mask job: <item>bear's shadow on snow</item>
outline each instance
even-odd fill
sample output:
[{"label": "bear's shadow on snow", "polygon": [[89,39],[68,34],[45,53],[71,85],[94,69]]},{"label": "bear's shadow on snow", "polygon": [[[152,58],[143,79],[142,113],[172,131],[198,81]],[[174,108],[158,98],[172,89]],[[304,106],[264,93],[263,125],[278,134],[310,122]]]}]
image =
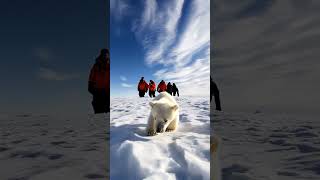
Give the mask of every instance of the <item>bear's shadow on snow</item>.
[{"label": "bear's shadow on snow", "polygon": [[126,140],[135,141],[149,141],[149,139],[147,139],[151,136],[147,136],[146,130],[145,130],[147,125],[145,124],[125,124],[127,125],[115,126],[111,126],[110,131],[110,142],[111,144],[124,141]]}]

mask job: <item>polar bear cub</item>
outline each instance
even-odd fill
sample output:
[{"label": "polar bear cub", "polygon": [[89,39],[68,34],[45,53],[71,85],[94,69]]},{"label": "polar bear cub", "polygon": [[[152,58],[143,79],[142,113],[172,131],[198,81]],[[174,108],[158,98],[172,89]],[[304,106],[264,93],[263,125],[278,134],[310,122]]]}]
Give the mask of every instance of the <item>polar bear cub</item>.
[{"label": "polar bear cub", "polygon": [[179,121],[179,107],[177,103],[173,97],[169,94],[166,92],[162,92],[150,102],[151,110],[148,121],[147,129],[146,130],[148,135],[151,136],[156,135],[157,132],[173,131],[177,129]]}]

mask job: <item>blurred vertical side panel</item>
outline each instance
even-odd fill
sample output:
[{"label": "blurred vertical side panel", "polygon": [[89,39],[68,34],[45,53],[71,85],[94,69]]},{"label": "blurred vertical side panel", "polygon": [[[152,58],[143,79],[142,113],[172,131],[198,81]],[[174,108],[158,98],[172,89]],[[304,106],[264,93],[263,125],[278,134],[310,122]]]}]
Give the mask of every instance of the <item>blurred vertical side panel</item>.
[{"label": "blurred vertical side panel", "polygon": [[[248,0],[244,1],[226,0],[214,0],[212,5],[211,34],[211,74],[213,80],[220,91],[222,111],[215,104],[212,99],[211,120],[215,135],[214,137],[220,137],[221,150],[220,155],[222,174],[223,179],[282,179],[299,180],[320,179],[319,162],[320,110],[320,98],[319,93],[320,85],[317,81],[320,76],[319,50],[320,44],[320,1],[276,0]],[[215,86],[211,86],[213,92]]]},{"label": "blurred vertical side panel", "polygon": [[109,149],[109,113],[95,114],[92,105],[92,95],[88,91],[88,82],[90,69],[95,63],[102,49],[109,48],[109,0],[73,0],[17,1],[1,0],[0,5],[0,80],[1,84],[0,105],[0,179],[67,179],[72,180],[87,179],[108,179]]}]

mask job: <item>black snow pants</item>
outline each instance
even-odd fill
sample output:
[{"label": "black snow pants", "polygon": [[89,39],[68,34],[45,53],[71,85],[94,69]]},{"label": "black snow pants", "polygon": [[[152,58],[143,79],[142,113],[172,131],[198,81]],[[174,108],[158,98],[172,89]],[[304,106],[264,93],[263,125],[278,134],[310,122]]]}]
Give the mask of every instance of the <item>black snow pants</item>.
[{"label": "black snow pants", "polygon": [[151,97],[155,97],[155,91],[150,91],[149,89],[149,96]]},{"label": "black snow pants", "polygon": [[95,114],[102,113],[106,113],[110,112],[110,97],[109,92],[105,91],[98,91],[93,94],[93,99],[92,104],[94,111]]},{"label": "black snow pants", "polygon": [[139,97],[144,97],[145,95],[145,91],[139,91]]}]

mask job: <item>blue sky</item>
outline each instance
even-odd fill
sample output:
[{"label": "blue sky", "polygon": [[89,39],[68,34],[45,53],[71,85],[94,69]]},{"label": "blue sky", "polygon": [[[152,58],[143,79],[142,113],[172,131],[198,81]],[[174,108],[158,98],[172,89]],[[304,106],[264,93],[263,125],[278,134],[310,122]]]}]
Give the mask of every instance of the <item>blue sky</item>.
[{"label": "blue sky", "polygon": [[32,3],[25,1],[0,1],[0,47],[1,51],[0,56],[0,77],[1,87],[0,100],[0,113],[31,113],[72,114],[87,113],[92,111],[91,104],[91,97],[87,90],[88,74],[93,63],[101,48],[108,47],[108,29],[109,10],[107,1],[50,0],[46,1],[32,1]]},{"label": "blue sky", "polygon": [[111,96],[137,96],[136,86],[141,76],[144,76],[147,81],[151,79],[155,80],[157,84],[163,79],[167,82],[175,82],[179,89],[181,95],[197,95],[204,96],[209,94],[210,54],[210,1],[208,0],[140,0],[110,0],[110,7],[111,12],[110,23],[110,39],[111,61]]}]

